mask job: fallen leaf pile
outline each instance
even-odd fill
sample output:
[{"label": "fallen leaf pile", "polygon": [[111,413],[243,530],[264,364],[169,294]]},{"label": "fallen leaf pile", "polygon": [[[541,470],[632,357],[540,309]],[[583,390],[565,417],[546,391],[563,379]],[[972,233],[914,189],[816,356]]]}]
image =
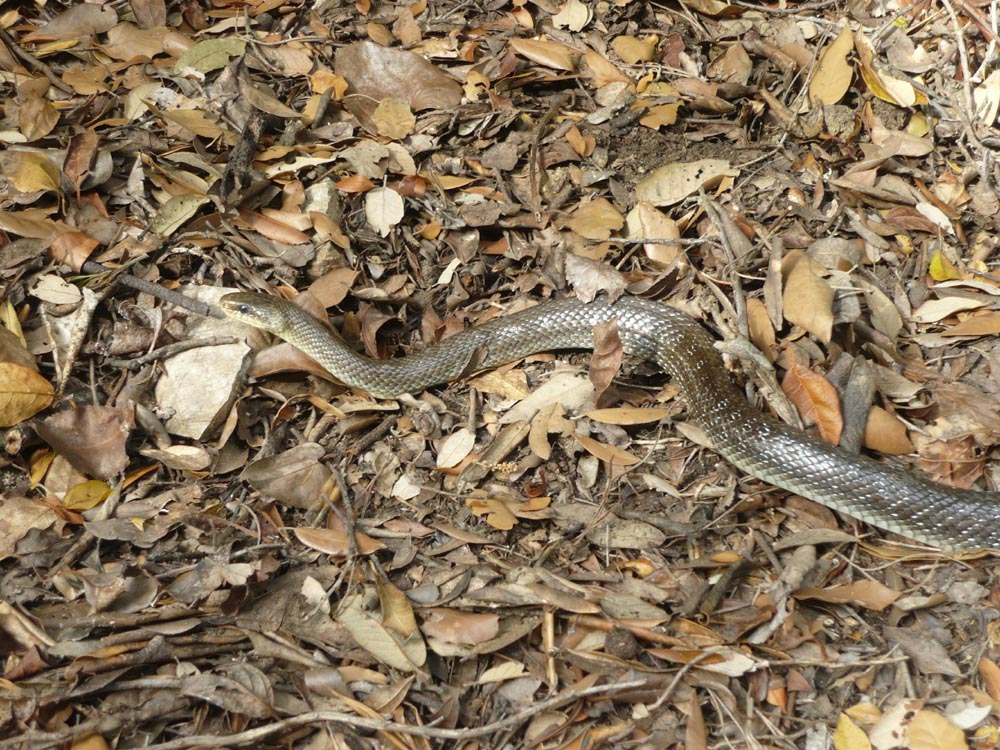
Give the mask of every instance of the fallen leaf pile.
[{"label": "fallen leaf pile", "polygon": [[913,469],[958,487],[1000,488],[1000,73],[996,1],[759,3],[717,0],[449,3],[128,1],[5,4],[0,10],[0,195],[0,415],[5,447],[0,473],[0,748],[588,748],[741,747],[944,750],[995,747],[1000,737],[1000,603],[990,554],[946,555],[872,529],[726,467],[687,415],[683,395],[656,367],[625,357],[617,325],[598,329],[593,353],[546,352],[479,374],[407,398],[379,401],[342,386],[302,353],[215,311],[220,296],[241,289],[281,295],[326,320],[360,353],[395,357],[548,298],[638,295],[680,307],[716,332],[732,372],[759,408],[845,448],[906,456]]}]

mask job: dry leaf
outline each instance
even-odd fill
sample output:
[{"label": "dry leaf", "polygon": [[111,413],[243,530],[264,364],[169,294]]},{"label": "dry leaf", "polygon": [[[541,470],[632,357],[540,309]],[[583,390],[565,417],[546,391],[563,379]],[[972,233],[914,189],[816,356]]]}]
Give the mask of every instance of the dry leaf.
[{"label": "dry leaf", "polygon": [[840,713],[838,719],[833,738],[833,745],[836,750],[870,750],[871,744],[865,732],[859,727],[844,713]]},{"label": "dry leaf", "polygon": [[820,438],[832,445],[838,445],[843,428],[843,417],[837,391],[825,377],[793,362],[782,379],[782,388],[797,408],[804,422],[808,425],[817,427]]},{"label": "dry leaf", "polygon": [[727,160],[717,159],[704,159],[694,162],[674,162],[661,166],[654,170],[636,185],[636,201],[645,201],[655,206],[672,205],[678,203],[701,189],[709,190],[724,178],[738,176],[739,170],[732,168]]},{"label": "dry leaf", "polygon": [[20,423],[46,408],[53,402],[55,394],[52,385],[36,371],[10,362],[0,362],[0,427],[9,427]]},{"label": "dry leaf", "polygon": [[[320,552],[338,558],[345,558],[352,552],[346,532],[338,529],[299,527],[292,530],[301,543]],[[356,554],[368,555],[386,548],[384,543],[361,532],[354,531]]]},{"label": "dry leaf", "polygon": [[783,311],[786,320],[803,328],[814,335],[824,343],[829,343],[832,335],[834,293],[829,284],[817,274],[810,259],[800,251],[792,251],[783,259],[782,272],[784,276]]},{"label": "dry leaf", "polygon": [[483,614],[442,607],[435,607],[422,610],[423,622],[420,628],[424,634],[447,643],[474,645],[486,642],[496,637],[499,632],[500,618],[495,614]]},{"label": "dry leaf", "polygon": [[390,188],[376,188],[366,193],[365,211],[368,222],[382,237],[386,237],[402,219],[404,215],[404,203],[399,193]]},{"label": "dry leaf", "polygon": [[57,454],[67,459],[74,468],[91,477],[99,479],[107,479],[124,470],[128,464],[129,458],[126,446],[129,434],[134,425],[134,417],[132,409],[119,409],[111,407],[88,405],[62,411],[39,422],[36,427],[39,436],[49,444]]},{"label": "dry leaf", "polygon": [[902,594],[898,591],[891,589],[875,580],[862,580],[852,583],[823,589],[811,587],[804,587],[795,592],[796,598],[806,598],[831,603],[850,604],[863,607],[877,611],[882,611],[892,604]]},{"label": "dry leaf", "polygon": [[899,418],[874,404],[869,411],[865,429],[864,440],[864,447],[889,455],[904,455],[912,453],[916,450],[909,438],[906,426]]},{"label": "dry leaf", "polygon": [[846,24],[839,33],[836,39],[827,46],[821,54],[809,86],[810,101],[815,105],[829,105],[837,103],[849,89],[853,73],[853,69],[847,58],[854,45],[853,34]]},{"label": "dry leaf", "polygon": [[586,435],[575,433],[574,436],[586,450],[596,457],[613,466],[622,467],[633,466],[641,460],[633,454],[623,449],[602,443]]},{"label": "dry leaf", "polygon": [[575,62],[579,55],[570,48],[559,43],[544,39],[525,39],[513,38],[508,41],[508,46],[516,53],[535,63],[559,70],[571,72],[575,70]]}]

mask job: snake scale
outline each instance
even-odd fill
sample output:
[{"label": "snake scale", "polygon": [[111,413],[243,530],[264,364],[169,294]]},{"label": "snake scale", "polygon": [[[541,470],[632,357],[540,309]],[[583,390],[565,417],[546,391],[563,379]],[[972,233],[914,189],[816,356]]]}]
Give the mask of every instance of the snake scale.
[{"label": "snake scale", "polygon": [[875,526],[943,549],[1000,548],[1000,495],[955,488],[933,482],[897,466],[846,452],[772,419],[751,407],[727,372],[706,328],[685,313],[657,302],[625,295],[612,303],[599,300],[589,303],[569,299],[547,302],[467,330],[416,353],[380,362],[354,352],[317,320],[297,306],[277,298],[250,293],[224,295],[220,303],[227,316],[271,332],[307,353],[343,383],[379,398],[394,397],[453,380],[473,370],[488,369],[543,350],[593,348],[594,325],[616,320],[625,352],[651,360],[668,373],[684,392],[690,416],[704,430],[721,456],[744,472]]}]

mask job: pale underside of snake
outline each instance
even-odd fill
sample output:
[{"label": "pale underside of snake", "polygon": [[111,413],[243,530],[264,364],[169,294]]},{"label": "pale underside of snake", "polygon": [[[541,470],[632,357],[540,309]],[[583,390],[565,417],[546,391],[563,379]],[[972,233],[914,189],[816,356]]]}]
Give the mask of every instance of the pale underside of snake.
[{"label": "pale underside of snake", "polygon": [[690,418],[704,430],[718,454],[746,473],[873,525],[943,549],[1000,548],[1000,494],[966,490],[935,483],[901,467],[844,451],[776,421],[751,407],[727,371],[708,331],[687,314],[659,302],[626,296],[611,303],[602,300],[586,303],[571,299],[544,303],[467,330],[416,353],[404,357],[379,361],[356,353],[306,311],[282,299],[251,293],[225,295],[220,303],[226,315],[275,334],[312,357],[340,381],[380,399],[415,392],[542,351],[593,348],[595,325],[615,320],[625,352],[651,360],[668,373],[684,392]]}]

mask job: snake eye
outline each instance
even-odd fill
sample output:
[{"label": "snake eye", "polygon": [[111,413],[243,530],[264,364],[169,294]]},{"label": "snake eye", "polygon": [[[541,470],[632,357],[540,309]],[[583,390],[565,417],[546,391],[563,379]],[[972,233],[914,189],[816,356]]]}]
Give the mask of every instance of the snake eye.
[{"label": "snake eye", "polygon": [[250,304],[242,303],[237,306],[237,312],[242,315],[249,315],[251,311]]}]

